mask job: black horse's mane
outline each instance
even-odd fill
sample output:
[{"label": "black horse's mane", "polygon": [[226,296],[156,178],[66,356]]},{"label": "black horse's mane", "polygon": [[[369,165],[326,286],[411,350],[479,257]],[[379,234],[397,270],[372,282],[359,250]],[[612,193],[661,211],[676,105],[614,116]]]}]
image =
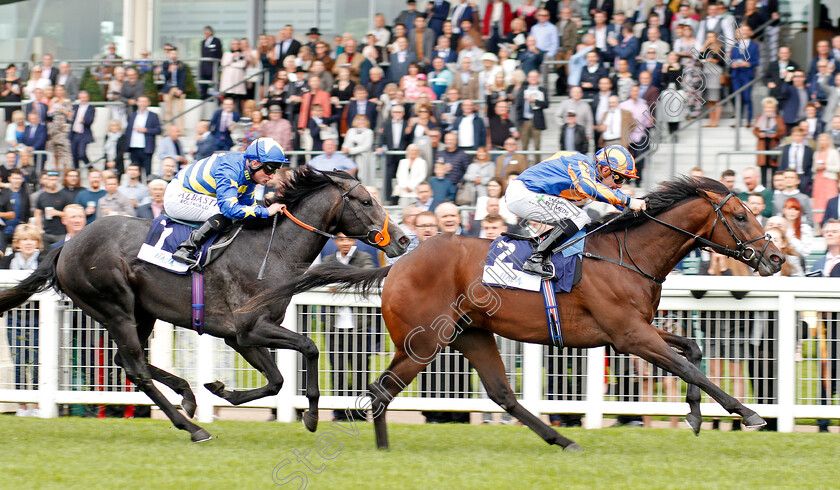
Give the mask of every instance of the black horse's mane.
[{"label": "black horse's mane", "polygon": [[[334,180],[357,179],[345,171],[321,171],[305,165],[292,170],[282,188],[277,189],[277,196],[265,202],[266,206],[276,202],[285,204],[290,211],[299,206],[301,202],[313,193],[329,185],[334,185]],[[254,220],[245,220],[246,229],[261,229],[272,225],[273,217]]]},{"label": "black horse's mane", "polygon": [[[677,176],[671,180],[661,183],[656,190],[646,196],[647,204],[647,213],[653,217],[688,199],[699,197],[698,192],[703,190],[719,194],[728,194],[729,190],[720,182],[705,177],[695,178],[687,176]],[[635,227],[645,223],[649,219],[643,214],[626,211],[619,217],[599,231],[607,233]],[[588,225],[586,229],[593,230],[615,217],[616,213],[610,213]]]}]

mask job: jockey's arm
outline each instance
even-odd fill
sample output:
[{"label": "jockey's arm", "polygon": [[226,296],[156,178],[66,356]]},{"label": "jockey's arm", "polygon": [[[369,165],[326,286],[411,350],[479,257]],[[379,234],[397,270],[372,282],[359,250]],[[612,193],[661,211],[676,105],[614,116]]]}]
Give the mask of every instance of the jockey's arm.
[{"label": "jockey's arm", "polygon": [[573,184],[577,191],[595,200],[607,203],[623,210],[630,202],[631,198],[617,189],[613,190],[598,182],[594,177],[595,173],[586,162],[575,162],[569,165],[569,174]]},{"label": "jockey's arm", "polygon": [[249,186],[251,191],[241,196],[239,191],[240,187],[239,180],[241,176],[242,168],[224,161],[213,174],[216,181],[216,196],[221,213],[230,219],[237,220],[249,218],[264,218],[269,216],[268,208],[256,204],[253,192],[253,186]]}]

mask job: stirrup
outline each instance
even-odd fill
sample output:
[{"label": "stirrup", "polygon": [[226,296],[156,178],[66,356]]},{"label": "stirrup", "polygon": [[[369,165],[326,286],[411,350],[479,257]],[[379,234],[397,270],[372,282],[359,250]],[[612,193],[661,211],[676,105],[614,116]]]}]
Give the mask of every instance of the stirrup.
[{"label": "stirrup", "polygon": [[556,275],[554,264],[548,258],[540,262],[536,262],[529,259],[522,266],[523,271],[538,275],[547,280],[553,279]]},{"label": "stirrup", "polygon": [[193,257],[196,252],[190,252],[187,248],[179,247],[172,255],[173,260],[182,263],[192,266],[197,265],[197,259]]}]

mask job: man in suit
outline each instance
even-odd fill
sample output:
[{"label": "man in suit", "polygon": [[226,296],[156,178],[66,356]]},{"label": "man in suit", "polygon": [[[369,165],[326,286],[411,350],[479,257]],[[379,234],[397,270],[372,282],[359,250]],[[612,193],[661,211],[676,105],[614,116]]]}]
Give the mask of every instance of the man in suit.
[{"label": "man in suit", "polygon": [[457,50],[451,45],[451,39],[444,35],[438,38],[432,58],[437,57],[443,59],[444,63],[448,65],[452,65],[456,63],[458,54]]},{"label": "man in suit", "polygon": [[299,42],[293,38],[293,29],[291,25],[287,25],[278,31],[277,32],[277,40],[274,47],[276,64],[282,66],[283,60],[288,56],[297,56],[301,46]]},{"label": "man in suit", "polygon": [[[29,152],[36,151],[44,151],[47,138],[47,128],[38,115],[37,111],[33,111],[28,114],[27,118],[28,124],[19,142],[24,145]],[[44,162],[44,155],[39,155],[35,158],[36,170],[39,174]]]},{"label": "man in suit", "polygon": [[[218,38],[214,36],[214,29],[210,26],[205,26],[203,31],[204,39],[201,45],[201,58],[215,58],[220,60],[223,54],[223,48],[222,41]],[[200,82],[212,82],[214,71],[218,73],[219,61],[202,61],[199,65],[199,74]],[[205,99],[211,83],[200,83],[200,95],[201,99]]]},{"label": "man in suit", "polygon": [[462,34],[460,26],[462,20],[467,19],[472,20],[474,11],[469,0],[460,0],[460,1],[453,10],[451,18],[453,32],[459,36]]},{"label": "man in suit", "polygon": [[65,226],[66,231],[64,238],[50,245],[50,251],[63,245],[77,235],[87,223],[87,221],[84,208],[79,204],[67,204],[63,209],[63,215],[60,222]]},{"label": "man in suit", "polygon": [[162,161],[167,158],[171,158],[176,162],[177,168],[187,164],[186,153],[180,140],[181,132],[181,128],[175,124],[171,124],[167,130],[167,136],[161,139],[161,144],[158,151],[158,159]]},{"label": "man in suit", "polygon": [[356,84],[360,84],[360,72],[361,66],[364,60],[364,56],[359,52],[356,51],[357,47],[356,41],[352,39],[348,39],[344,45],[344,51],[337,56],[335,64],[333,68],[333,74],[337,76],[340,68],[347,67],[350,71],[350,77]]},{"label": "man in suit", "polygon": [[475,110],[475,103],[470,99],[464,99],[461,105],[463,114],[454,121],[446,130],[457,132],[458,138],[458,148],[465,151],[474,151],[480,146],[485,146],[487,142],[487,134],[486,127],[482,118]]},{"label": "man in suit", "polygon": [[[518,127],[522,143],[522,149],[528,151],[529,143],[533,140],[535,150],[539,151],[541,147],[541,131],[547,129],[544,111],[549,105],[548,93],[545,88],[540,86],[540,73],[535,70],[527,74],[526,83],[517,91],[514,101],[514,111],[515,121]],[[536,154],[536,161],[540,161],[540,155]]]},{"label": "man in suit", "polygon": [[[650,72],[642,71],[639,75],[639,89],[640,95],[647,103],[649,107],[653,106],[660,94],[660,89],[653,84],[653,78]],[[652,119],[655,115],[655,109],[653,109],[650,115]]]},{"label": "man in suit", "polygon": [[628,60],[628,70],[635,73],[636,63],[636,58],[639,52],[640,46],[639,40],[633,34],[633,28],[628,24],[623,27],[621,39],[608,38],[608,43],[611,48],[610,57],[612,58]]},{"label": "man in suit", "polygon": [[414,19],[415,25],[409,35],[409,51],[414,53],[420,64],[427,68],[431,63],[431,59],[434,54],[434,48],[437,36],[433,30],[425,26],[425,19],[418,17]]},{"label": "man in suit", "polygon": [[577,124],[577,116],[575,111],[571,110],[566,112],[566,124],[560,128],[560,149],[563,151],[571,151],[586,154],[589,150],[584,128]]},{"label": "man in suit", "polygon": [[671,45],[661,39],[661,34],[658,27],[651,27],[646,30],[648,39],[648,40],[641,43],[640,52],[645,53],[651,48],[656,49],[656,60],[663,64],[667,62],[667,55],[671,50]]},{"label": "man in suit", "polygon": [[47,116],[48,106],[41,101],[43,98],[43,90],[39,88],[34,89],[32,98],[24,107],[24,114],[27,116],[33,112],[37,113],[41,121],[47,121]]},{"label": "man in suit", "polygon": [[[759,63],[759,45],[755,42],[751,41],[752,31],[749,26],[745,25],[740,28],[741,41],[734,46],[731,52],[731,86],[733,93],[752,81],[755,77],[755,70]],[[747,119],[747,127],[750,127],[752,119],[752,108],[751,87],[747,87],[741,94],[742,100],[742,106],[746,109]]]},{"label": "man in suit", "polygon": [[791,51],[789,47],[785,46],[781,46],[778,50],[777,55],[777,61],[769,63],[765,72],[765,81],[768,88],[772,90],[788,78],[788,82],[792,81],[792,73],[799,69],[799,65],[795,62],[791,60]]},{"label": "man in suit", "polygon": [[805,118],[805,108],[810,98],[806,85],[805,87],[806,77],[804,72],[800,70],[795,70],[789,77],[791,84],[784,81],[780,83],[771,91],[771,95],[781,102],[781,112],[782,118],[789,131],[800,121]]},{"label": "man in suit", "polygon": [[[390,113],[390,117],[384,121],[380,131],[377,154],[382,155],[387,151],[405,151],[412,140],[413,134],[406,134],[407,122],[406,117],[406,112],[404,106],[396,104],[391,106]],[[395,203],[396,201],[392,196],[392,182],[396,177],[397,169],[402,156],[398,155],[387,155],[386,160],[384,186],[385,201]]]},{"label": "man in suit", "polygon": [[451,86],[447,89],[445,97],[441,99],[442,103],[434,105],[435,117],[440,124],[447,126],[451,124],[459,117],[463,114],[461,106],[461,99],[460,90]]},{"label": "man in suit", "polygon": [[79,78],[70,71],[70,65],[66,62],[59,63],[58,74],[55,85],[61,85],[65,87],[66,95],[69,100],[75,100],[77,97],[79,92],[80,84]]},{"label": "man in suit", "polygon": [[821,229],[825,236],[825,231],[826,225],[829,220],[836,220],[840,219],[840,196],[835,196],[828,201],[825,207],[825,211],[823,215],[823,219],[821,223]]},{"label": "man in suit", "polygon": [[41,78],[49,80],[51,86],[57,85],[56,84],[58,76],[58,72],[57,68],[53,64],[53,58],[52,54],[47,53],[42,56],[41,71]]},{"label": "man in suit", "polygon": [[210,156],[215,152],[218,142],[210,130],[210,122],[205,120],[197,122],[196,131],[196,149],[193,155],[193,161],[197,161]]},{"label": "man in suit", "polygon": [[449,15],[450,9],[450,2],[443,0],[429,0],[427,10],[428,28],[434,32],[435,37],[442,35],[443,24]]},{"label": "man in suit", "polygon": [[605,147],[613,145],[629,146],[629,135],[633,121],[632,114],[628,111],[619,108],[620,100],[617,95],[610,95],[608,99],[608,108],[598,120],[598,126],[595,128],[600,136],[597,142],[598,147]]},{"label": "man in suit", "polygon": [[792,130],[791,137],[793,138],[791,143],[780,148],[782,152],[779,162],[779,170],[794,170],[798,175],[800,180],[799,187],[799,191],[807,195],[811,194],[813,151],[804,141],[806,134],[802,128],[797,127]]},{"label": "man in suit", "polygon": [[158,115],[148,110],[151,101],[148,96],[142,95],[137,100],[137,111],[128,118],[126,129],[126,137],[132,162],[144,170],[147,176],[151,174],[152,156],[155,152],[156,136],[162,133]]},{"label": "man in suit", "polygon": [[600,79],[609,76],[609,72],[603,65],[598,54],[594,51],[590,51],[586,55],[587,66],[582,70],[579,85],[583,90],[583,97],[587,99],[593,99],[598,91],[598,83]]},{"label": "man in suit", "polygon": [[[838,384],[838,375],[840,368],[840,313],[822,313],[825,328],[826,348],[826,357],[827,361],[820,370],[819,376],[827,382],[820,382],[820,404],[829,404],[837,392]],[[840,267],[836,267],[840,260],[840,221],[836,219],[830,219],[825,222],[822,231],[826,246],[826,253],[825,257],[815,262],[812,268],[812,272],[821,272],[821,277],[840,277]],[[818,419],[817,422],[820,432],[828,432],[829,419]]]},{"label": "man in suit", "polygon": [[557,126],[562,128],[567,122],[566,117],[570,111],[575,112],[577,125],[581,126],[584,130],[587,141],[592,141],[594,136],[594,119],[589,102],[583,101],[583,90],[579,87],[571,87],[569,94],[570,98],[560,103],[555,115]]},{"label": "man in suit", "polygon": [[416,11],[416,0],[407,0],[407,8],[400,13],[394,21],[394,25],[401,24],[406,28],[406,34],[410,34],[411,29],[414,27],[414,20],[418,17],[425,18],[426,14],[425,13]]},{"label": "man in suit", "polygon": [[78,170],[80,161],[89,164],[89,160],[86,154],[86,148],[89,143],[93,142],[93,137],[91,129],[95,115],[95,109],[89,104],[90,97],[87,91],[80,91],[78,97],[79,103],[73,106],[73,113],[71,117],[71,129],[70,133],[71,149],[74,166]]},{"label": "man in suit", "polygon": [[649,47],[647,51],[644,53],[645,59],[638,64],[635,74],[637,81],[640,77],[641,72],[646,71],[651,75],[651,84],[661,89],[662,87],[660,82],[663,64],[656,60],[657,53],[655,48]]},{"label": "man in suit", "polygon": [[505,140],[504,147],[505,153],[496,158],[496,169],[495,176],[507,181],[507,176],[512,173],[520,174],[528,168],[528,162],[526,156],[517,153],[519,146],[518,142],[514,137],[510,137]]},{"label": "man in suit", "polygon": [[388,69],[388,80],[393,83],[399,84],[401,78],[407,74],[409,64],[413,62],[417,62],[417,58],[415,54],[409,51],[409,40],[405,37],[400,37],[395,41],[396,45],[396,51],[390,55],[390,65]]},{"label": "man in suit", "polygon": [[453,81],[450,87],[459,91],[461,99],[471,99],[475,100],[479,98],[480,90],[478,82],[478,76],[472,72],[472,64],[473,62],[471,58],[464,58],[461,63],[461,70],[454,74]]},{"label": "man in suit", "polygon": [[[174,122],[174,115],[183,113],[183,106],[185,97],[186,77],[186,69],[184,65],[178,58],[178,51],[176,47],[172,47],[168,52],[169,60],[164,62],[161,69],[164,76],[164,84],[162,90],[164,101],[166,105],[166,117]],[[173,106],[177,103],[177,111],[176,113]]]},{"label": "man in suit", "polygon": [[351,128],[353,121],[357,115],[363,115],[368,119],[370,128],[376,128],[377,118],[377,111],[376,104],[368,100],[368,93],[364,86],[360,85],[356,85],[354,89],[354,99],[348,102],[345,107],[341,123],[342,128]]},{"label": "man in suit", "polygon": [[210,121],[210,129],[216,142],[216,150],[228,151],[233,145],[230,128],[232,124],[240,120],[241,115],[234,110],[234,103],[232,99],[226,98],[222,104],[222,108],[216,111]]},{"label": "man in suit", "polygon": [[136,212],[136,216],[140,218],[153,219],[158,217],[163,210],[163,200],[167,184],[166,180],[156,179],[148,183],[148,187],[150,195],[151,201],[137,207]]},{"label": "man in suit", "polygon": [[599,129],[605,115],[610,108],[609,100],[611,95],[613,95],[613,85],[611,79],[607,77],[601,77],[597,83],[598,91],[593,95],[591,105],[591,112],[593,116],[594,125],[593,132],[593,143],[597,145],[599,144],[601,129]]},{"label": "man in suit", "polygon": [[0,231],[0,250],[5,251],[7,246],[11,243],[17,225],[28,222],[31,213],[31,209],[28,188],[25,184],[24,176],[19,168],[10,168],[7,175],[8,181],[0,191],[0,219],[3,219],[5,224]]},{"label": "man in suit", "polygon": [[614,10],[614,4],[613,0],[590,0],[588,6],[589,4],[589,14],[594,17],[596,13],[600,11],[605,12],[608,18],[612,17]]}]

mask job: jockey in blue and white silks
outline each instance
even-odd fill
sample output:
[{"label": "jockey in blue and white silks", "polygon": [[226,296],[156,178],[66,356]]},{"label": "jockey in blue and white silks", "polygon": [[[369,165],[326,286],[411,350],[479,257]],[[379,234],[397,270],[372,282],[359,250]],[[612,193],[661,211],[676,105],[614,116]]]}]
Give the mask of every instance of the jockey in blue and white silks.
[{"label": "jockey in blue and white silks", "polygon": [[555,226],[554,230],[543,240],[523,266],[523,270],[550,278],[554,273],[545,261],[553,248],[573,235],[591,221],[587,213],[574,204],[589,200],[595,200],[608,203],[620,208],[629,207],[635,211],[643,210],[646,202],[625,195],[618,188],[627,180],[638,178],[633,157],[625,148],[616,145],[599,150],[593,159],[581,153],[562,151],[524,171],[509,186],[503,198],[508,209],[521,218]]},{"label": "jockey in blue and white silks", "polygon": [[265,185],[276,170],[289,162],[281,146],[272,138],[259,138],[250,144],[244,153],[213,154],[182,169],[168,185],[164,198],[164,208],[168,216],[178,219],[206,222],[195,230],[173,255],[174,260],[193,265],[195,261],[194,255],[197,249],[211,236],[238,219],[271,217],[283,207],[276,203],[268,207],[257,205],[255,198],[256,185]]}]

